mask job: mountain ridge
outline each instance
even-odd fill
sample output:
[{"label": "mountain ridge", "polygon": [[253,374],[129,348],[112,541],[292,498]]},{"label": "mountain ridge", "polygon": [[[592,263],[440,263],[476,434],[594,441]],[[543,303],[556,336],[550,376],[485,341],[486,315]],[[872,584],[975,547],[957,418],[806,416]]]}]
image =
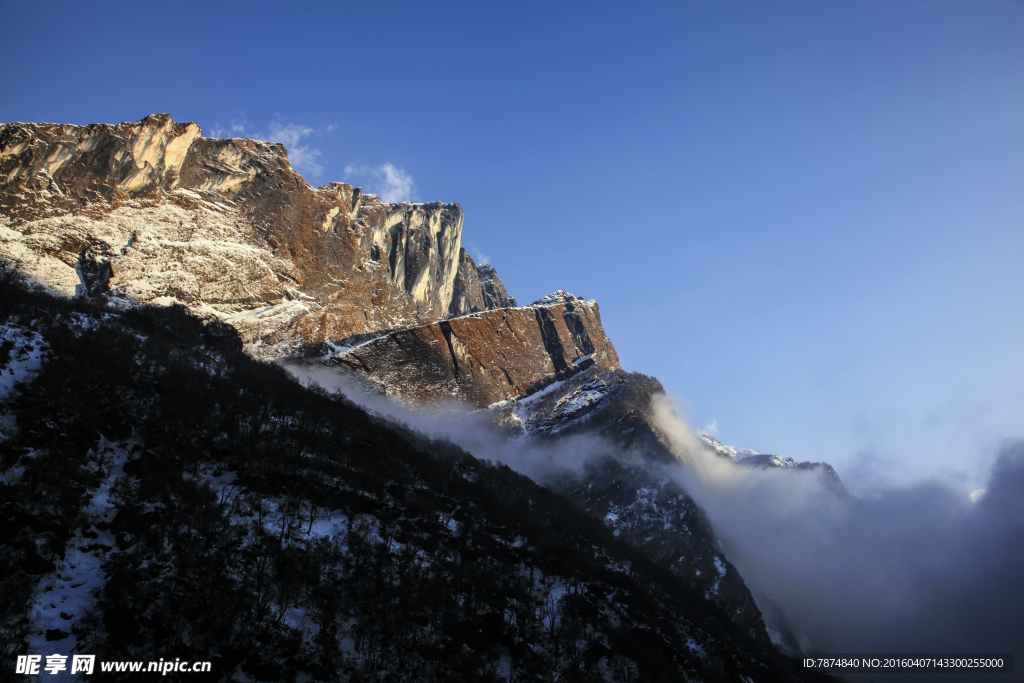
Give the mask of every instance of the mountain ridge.
[{"label": "mountain ridge", "polygon": [[165,113],[131,123],[82,126],[16,123],[0,125],[0,255],[28,274],[65,295],[111,295],[142,302],[180,303],[202,317],[221,319],[238,329],[247,350],[260,357],[278,357],[303,344],[329,341],[363,333],[408,327],[509,303],[493,267],[477,268],[461,245],[464,216],[459,203],[389,203],[342,182],[314,188],[290,167],[284,145],[244,139],[203,138],[198,123],[177,123]]}]

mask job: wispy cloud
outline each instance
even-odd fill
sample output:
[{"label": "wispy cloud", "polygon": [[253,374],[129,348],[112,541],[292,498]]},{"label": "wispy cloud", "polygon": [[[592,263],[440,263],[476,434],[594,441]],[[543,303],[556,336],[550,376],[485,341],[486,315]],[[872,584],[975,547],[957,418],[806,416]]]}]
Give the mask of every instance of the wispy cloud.
[{"label": "wispy cloud", "polygon": [[378,194],[383,202],[388,203],[407,201],[415,201],[415,185],[411,176],[406,172],[390,163],[385,163],[379,166],[374,167],[366,165],[348,165],[345,169],[346,178],[351,182],[358,185],[364,185],[368,191]]},{"label": "wispy cloud", "polygon": [[472,256],[476,264],[491,264],[491,258],[474,245],[464,241],[463,246]]},{"label": "wispy cloud", "polygon": [[291,123],[286,124],[279,121],[273,121],[270,125],[270,129],[267,140],[284,144],[288,151],[289,159],[293,167],[305,174],[316,176],[322,175],[324,168],[315,161],[321,154],[320,150],[312,146],[299,144],[302,139],[315,132],[313,128],[304,125]]},{"label": "wispy cloud", "polygon": [[[316,129],[302,124],[286,123],[277,118],[271,122],[267,132],[256,131],[246,119],[243,113],[237,118],[233,118],[227,127],[216,124],[211,129],[211,137],[249,137],[255,139],[281,143],[286,147],[291,165],[302,174],[316,177],[321,175],[325,169],[316,160],[322,155],[319,149],[308,144],[299,144],[306,138],[318,132]],[[336,127],[333,123],[324,130],[329,133]]]},{"label": "wispy cloud", "polygon": [[718,427],[717,420],[713,418],[711,422],[704,427],[701,433],[706,434],[716,435],[718,431]]},{"label": "wispy cloud", "polygon": [[223,127],[219,123],[214,125],[211,129],[210,133],[211,137],[219,138],[220,137],[240,137],[245,136],[246,132],[249,127],[249,123],[245,118],[244,114],[240,113],[239,118],[233,118],[227,127]]}]

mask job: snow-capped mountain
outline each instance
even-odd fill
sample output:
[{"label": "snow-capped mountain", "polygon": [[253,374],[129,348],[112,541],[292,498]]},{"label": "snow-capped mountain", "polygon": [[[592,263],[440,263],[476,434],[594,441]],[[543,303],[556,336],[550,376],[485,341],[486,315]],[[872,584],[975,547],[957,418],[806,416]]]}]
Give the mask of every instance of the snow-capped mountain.
[{"label": "snow-capped mountain", "polygon": [[725,445],[709,433],[705,433],[701,435],[701,440],[714,452],[725,457],[730,457],[734,459],[740,459],[746,457],[759,455],[756,451],[746,448],[739,448]]},{"label": "snow-capped mountain", "polygon": [[795,462],[793,458],[769,454],[761,454],[750,449],[727,446],[709,434],[705,433],[701,437],[702,441],[714,452],[725,457],[733,458],[740,466],[756,468],[780,468],[814,472],[823,477],[826,484],[831,490],[841,497],[848,498],[852,496],[841,480],[837,472],[829,463],[819,462]]}]

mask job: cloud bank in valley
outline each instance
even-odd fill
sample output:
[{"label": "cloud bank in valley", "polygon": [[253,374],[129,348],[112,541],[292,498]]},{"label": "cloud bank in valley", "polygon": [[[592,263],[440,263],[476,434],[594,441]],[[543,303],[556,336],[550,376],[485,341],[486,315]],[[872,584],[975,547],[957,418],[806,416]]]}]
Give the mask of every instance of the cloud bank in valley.
[{"label": "cloud bank in valley", "polygon": [[615,449],[603,439],[590,436],[581,436],[553,441],[524,438],[510,439],[494,430],[488,410],[467,413],[465,407],[453,403],[430,408],[410,407],[366,389],[352,377],[329,369],[284,362],[283,366],[305,385],[315,384],[328,391],[341,393],[370,412],[404,424],[430,437],[447,439],[478,458],[502,463],[540,482],[569,473],[579,473],[591,458],[616,454]]},{"label": "cloud bank in valley", "polygon": [[832,494],[815,474],[793,470],[740,468],[704,449],[666,400],[656,402],[657,421],[677,453],[685,454],[686,463],[669,471],[706,511],[731,561],[736,565],[771,621],[773,611],[784,618],[794,644],[806,652],[984,652],[1022,650],[1024,632],[1024,442],[1006,443],[998,457],[985,492],[974,499],[940,483],[924,482],[909,487],[884,489],[864,498],[845,501]]}]

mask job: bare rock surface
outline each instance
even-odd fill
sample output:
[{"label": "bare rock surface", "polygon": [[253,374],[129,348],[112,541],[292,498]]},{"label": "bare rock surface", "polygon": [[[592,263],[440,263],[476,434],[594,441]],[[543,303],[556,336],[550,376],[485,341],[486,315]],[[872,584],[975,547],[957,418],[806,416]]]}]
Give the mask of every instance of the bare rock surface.
[{"label": "bare rock surface", "polygon": [[485,310],[488,308],[484,301],[482,286],[474,261],[464,248],[460,250],[459,265],[453,285],[453,294],[449,310],[449,316],[455,317]]},{"label": "bare rock surface", "polygon": [[348,348],[339,349],[330,358],[317,357],[315,362],[356,372],[388,396],[419,403],[434,403],[444,400],[456,400],[472,406],[482,407],[495,402],[527,395],[593,366],[606,370],[619,370],[619,362],[614,347],[604,334],[597,302],[574,298],[570,301],[485,311],[387,334]]},{"label": "bare rock surface", "polygon": [[485,308],[492,309],[518,306],[516,299],[508,295],[504,286],[493,267],[488,264],[481,264],[476,266],[477,272],[482,289],[482,296]]},{"label": "bare rock surface", "polygon": [[[471,259],[462,260],[463,211],[459,203],[387,204],[342,182],[313,188],[290,165],[283,145],[244,139],[205,139],[196,123],[179,123],[162,113],[130,124],[85,126],[15,123],[0,125],[0,256],[38,281],[66,295],[122,296],[135,301],[184,305],[199,315],[223,320],[237,328],[250,354],[275,358],[301,345],[434,322],[455,314],[491,308],[509,298],[495,275],[488,299]],[[461,265],[460,303],[452,305]]]}]

